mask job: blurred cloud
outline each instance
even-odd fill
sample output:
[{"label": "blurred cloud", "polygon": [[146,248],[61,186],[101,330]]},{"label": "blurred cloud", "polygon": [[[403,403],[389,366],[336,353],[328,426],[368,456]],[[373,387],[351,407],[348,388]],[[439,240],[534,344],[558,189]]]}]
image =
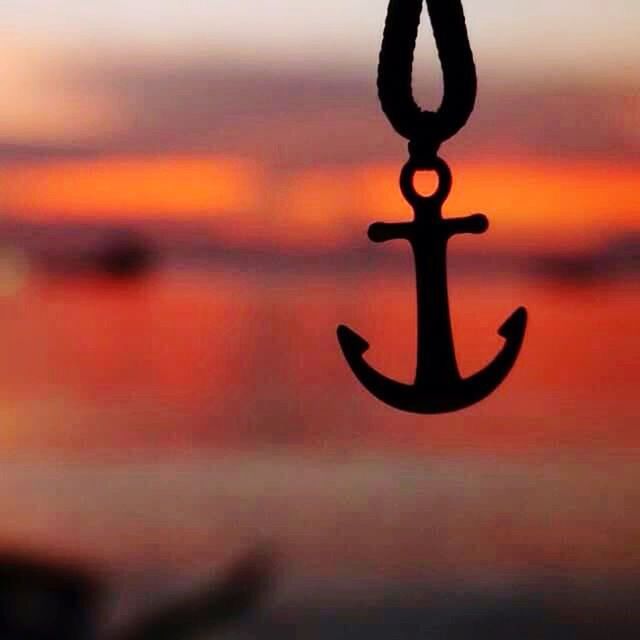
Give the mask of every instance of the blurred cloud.
[{"label": "blurred cloud", "polygon": [[94,216],[129,217],[142,214],[160,217],[187,211],[192,215],[209,215],[230,210],[237,212],[254,209],[258,204],[254,197],[262,190],[259,184],[259,171],[249,164],[223,158],[178,156],[156,158],[150,157],[121,157],[90,160],[71,160],[23,165],[7,169],[0,177],[0,189],[5,207],[36,217],[54,214],[63,217]]},{"label": "blurred cloud", "polygon": [[0,47],[0,55],[3,61],[0,77],[2,82],[4,99],[0,105],[0,139],[7,144],[14,142],[18,144],[68,144],[82,141],[86,142],[109,135],[118,125],[118,115],[117,104],[97,90],[89,91],[66,81],[69,69],[42,47],[34,44],[30,46],[8,38]]},{"label": "blurred cloud", "polygon": [[[0,196],[5,214],[37,221],[68,220],[156,221],[160,220],[201,221],[220,239],[233,245],[297,249],[345,246],[364,241],[364,230],[371,219],[404,220],[410,214],[397,187],[397,166],[386,163],[292,169],[285,172],[223,156],[151,154],[43,162],[4,167],[0,175]],[[454,163],[457,180],[445,212],[456,215],[486,210],[493,224],[486,245],[520,247],[526,250],[534,246],[557,247],[584,245],[609,234],[638,227],[637,170],[604,163],[501,160]]]},{"label": "blurred cloud", "polygon": [[[398,167],[405,157],[405,143],[395,135],[380,110],[376,94],[375,64],[386,0],[366,6],[359,0],[341,8],[332,4],[305,6],[285,0],[272,0],[254,7],[222,1],[215,6],[186,2],[183,12],[171,0],[131,7],[120,2],[90,7],[77,2],[43,4],[37,0],[24,0],[34,15],[28,19],[26,8],[1,6],[0,15],[15,18],[17,35],[4,42],[7,99],[0,108],[0,195],[4,214],[34,219],[161,218],[209,220],[224,238],[302,246],[311,239],[331,244],[350,243],[372,216],[391,220],[407,214],[397,188]],[[467,13],[480,73],[480,91],[476,110],[467,128],[442,150],[458,176],[449,209],[457,214],[484,209],[496,223],[490,237],[512,242],[514,234],[533,242],[523,230],[534,231],[548,244],[550,227],[560,232],[554,243],[589,242],[603,229],[618,231],[637,227],[640,200],[635,189],[640,161],[638,85],[626,71],[638,46],[629,42],[626,23],[638,11],[614,2],[601,12],[590,2],[579,13],[573,1],[556,8],[549,2],[505,5],[495,0],[482,6],[469,0]],[[424,25],[417,55],[416,94],[421,105],[434,109],[440,101],[441,81],[429,29]],[[570,44],[582,43],[583,61],[577,64]],[[604,36],[613,41],[607,55],[599,55]],[[545,52],[535,41],[545,32]],[[192,29],[190,45],[180,39]],[[610,55],[625,48],[617,62]],[[556,31],[567,29],[564,42]]]},{"label": "blurred cloud", "polygon": [[[231,64],[215,59],[198,58],[168,61],[154,57],[130,61],[65,62],[34,96],[23,91],[17,104],[31,100],[32,130],[6,123],[12,134],[2,136],[8,144],[0,147],[3,158],[28,154],[64,155],[83,151],[88,154],[120,153],[197,152],[230,153],[259,159],[273,165],[284,167],[387,160],[395,157],[402,147],[379,110],[375,90],[375,77],[351,69],[337,70],[314,68],[303,71]],[[640,140],[637,135],[637,94],[632,86],[615,83],[590,85],[550,82],[528,78],[507,83],[482,83],[477,109],[467,129],[449,147],[476,157],[507,153],[523,155],[601,157],[637,161],[640,157]],[[437,76],[418,79],[416,92],[424,105],[433,107],[439,102]],[[59,96],[52,98],[46,88],[53,83]],[[33,149],[33,145],[53,142],[58,146]],[[65,127],[56,128],[57,121],[65,121]]]},{"label": "blurred cloud", "polygon": [[[58,61],[51,76],[60,94],[75,96],[65,117],[73,131],[53,141],[46,135],[13,136],[0,143],[0,191],[4,213],[36,219],[65,218],[143,218],[210,219],[226,239],[302,245],[311,238],[328,243],[350,243],[371,216],[394,220],[407,215],[397,188],[398,166],[404,155],[404,143],[397,138],[378,107],[374,77],[351,69],[277,69],[256,65],[233,65],[220,60],[195,57],[169,61],[151,56],[125,62],[121,59]],[[559,84],[527,78],[526,82],[482,83],[476,112],[469,125],[444,151],[459,177],[448,208],[452,212],[488,211],[497,227],[491,238],[511,242],[515,232],[533,231],[548,244],[551,223],[558,234],[553,243],[588,242],[604,228],[636,229],[640,202],[635,186],[640,162],[640,139],[628,132],[634,127],[636,98],[631,86],[612,84]],[[438,78],[420,76],[416,93],[423,104],[437,104]],[[112,116],[94,126],[86,119],[73,116],[76,105],[96,105]],[[43,94],[36,106],[45,113],[49,107],[48,96]]]}]

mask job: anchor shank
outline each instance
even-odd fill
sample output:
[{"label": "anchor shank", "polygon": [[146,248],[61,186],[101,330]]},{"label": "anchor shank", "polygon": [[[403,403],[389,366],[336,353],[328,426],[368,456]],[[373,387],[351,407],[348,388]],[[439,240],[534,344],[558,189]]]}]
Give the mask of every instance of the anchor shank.
[{"label": "anchor shank", "polygon": [[414,222],[414,232],[410,240],[414,252],[416,271],[418,336],[416,379],[416,386],[423,387],[449,389],[461,380],[456,361],[449,309],[447,277],[447,245],[449,234],[445,220],[432,218],[422,221],[418,216]]}]

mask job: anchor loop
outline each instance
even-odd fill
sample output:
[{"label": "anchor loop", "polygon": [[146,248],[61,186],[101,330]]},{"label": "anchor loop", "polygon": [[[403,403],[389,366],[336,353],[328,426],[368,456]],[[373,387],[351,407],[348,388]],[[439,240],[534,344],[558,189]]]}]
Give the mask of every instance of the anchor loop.
[{"label": "anchor loop", "polygon": [[426,0],[443,75],[443,96],[441,104],[437,111],[422,110],[415,101],[412,88],[413,62],[424,0],[390,0],[378,66],[378,93],[382,108],[394,129],[402,136],[409,140],[409,154],[414,161],[429,160],[436,156],[441,144],[452,137],[465,126],[474,109],[477,92],[477,80],[476,69],[468,35],[463,8],[460,0]]}]

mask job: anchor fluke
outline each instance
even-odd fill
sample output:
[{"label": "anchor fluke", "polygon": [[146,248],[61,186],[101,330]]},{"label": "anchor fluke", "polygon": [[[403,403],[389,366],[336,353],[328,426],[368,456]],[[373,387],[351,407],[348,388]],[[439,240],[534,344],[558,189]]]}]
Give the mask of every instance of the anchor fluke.
[{"label": "anchor fluke", "polygon": [[523,307],[519,307],[501,326],[498,331],[498,334],[508,340],[517,340],[519,336],[521,345],[527,322],[527,310]]},{"label": "anchor fluke", "polygon": [[461,386],[459,393],[461,405],[451,410],[462,409],[481,401],[495,391],[500,384],[504,381],[511,371],[519,355],[523,343],[526,330],[528,315],[525,307],[520,307],[502,324],[497,333],[505,339],[505,343],[493,361],[482,370],[472,376],[461,381]]},{"label": "anchor fluke", "polygon": [[356,356],[362,356],[370,347],[368,342],[358,334],[345,325],[340,325],[337,330],[337,334],[340,345],[346,356],[347,352]]},{"label": "anchor fluke", "polygon": [[490,395],[506,379],[517,359],[526,333],[527,315],[526,309],[520,307],[512,314],[499,329],[498,334],[506,340],[503,348],[487,367],[466,379],[459,378],[445,383],[440,379],[417,379],[413,385],[404,384],[384,376],[370,366],[363,358],[370,345],[365,339],[345,325],[340,325],[337,330],[337,336],[344,356],[356,377],[369,392],[383,402],[397,409],[408,412],[422,414],[438,414],[451,412],[463,409],[475,404]]}]

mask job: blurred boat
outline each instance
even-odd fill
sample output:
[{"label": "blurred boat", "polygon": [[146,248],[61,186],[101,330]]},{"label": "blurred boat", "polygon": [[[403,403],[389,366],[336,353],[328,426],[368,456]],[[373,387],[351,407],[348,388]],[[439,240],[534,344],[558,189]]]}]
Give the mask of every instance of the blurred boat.
[{"label": "blurred boat", "polygon": [[159,257],[151,242],[137,232],[127,229],[110,230],[94,243],[88,244],[77,250],[59,249],[52,245],[38,252],[33,258],[33,266],[55,275],[88,275],[122,280],[141,277],[151,271],[158,262]]},{"label": "blurred boat", "polygon": [[550,253],[533,257],[531,261],[532,273],[558,281],[589,282],[614,278],[637,277],[640,272],[640,232],[629,232],[610,239],[599,247],[593,249],[573,252]]}]

